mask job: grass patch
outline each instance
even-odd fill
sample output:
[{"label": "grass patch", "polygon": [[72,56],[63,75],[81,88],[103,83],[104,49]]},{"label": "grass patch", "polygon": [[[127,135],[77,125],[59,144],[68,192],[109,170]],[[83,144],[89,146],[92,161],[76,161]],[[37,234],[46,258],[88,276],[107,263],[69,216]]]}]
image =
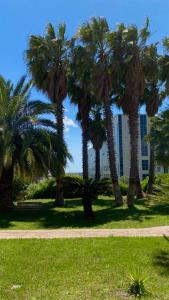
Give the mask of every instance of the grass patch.
[{"label": "grass patch", "polygon": [[154,199],[153,201],[145,200],[139,200],[134,208],[129,209],[125,206],[119,208],[115,207],[112,198],[106,197],[102,197],[94,202],[95,219],[91,220],[85,220],[83,217],[83,211],[81,201],[80,199],[67,200],[65,208],[53,208],[53,200],[37,200],[43,202],[43,206],[40,210],[26,211],[15,211],[5,214],[0,214],[0,229],[43,229],[66,228],[91,228],[89,227],[98,228],[137,228],[166,225],[169,225],[169,203],[167,198],[160,198],[161,200]]},{"label": "grass patch", "polygon": [[147,285],[153,293],[148,299],[168,299],[169,282],[168,278],[169,274],[169,243],[163,238],[97,238],[93,239],[81,239],[25,240],[0,240],[0,299],[6,300],[17,299],[23,300],[30,299],[71,300],[83,299],[92,300],[133,299],[127,293],[129,282],[128,274],[139,268],[149,279]]}]

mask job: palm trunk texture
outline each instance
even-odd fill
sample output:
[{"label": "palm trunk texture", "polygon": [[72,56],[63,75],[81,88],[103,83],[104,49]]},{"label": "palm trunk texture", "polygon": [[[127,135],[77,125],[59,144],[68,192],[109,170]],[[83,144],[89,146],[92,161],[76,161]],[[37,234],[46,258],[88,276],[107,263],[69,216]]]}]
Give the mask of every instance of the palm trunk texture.
[{"label": "palm trunk texture", "polygon": [[154,148],[151,142],[150,144],[150,155],[149,170],[149,179],[147,189],[147,193],[150,194],[153,192],[153,187],[155,180],[155,161]]},{"label": "palm trunk texture", "polygon": [[2,211],[3,212],[12,210],[14,207],[13,201],[12,198],[12,191],[13,173],[13,167],[8,170],[3,170],[2,173],[0,180],[0,211]]},{"label": "palm trunk texture", "polygon": [[116,159],[115,155],[114,142],[113,125],[112,118],[111,104],[110,103],[108,90],[105,86],[105,96],[103,99],[104,110],[104,114],[106,129],[107,137],[108,153],[109,163],[111,178],[112,181],[115,198],[115,202],[117,206],[119,206],[123,205],[123,200],[121,192],[118,181],[118,178],[116,164]]},{"label": "palm trunk texture", "polygon": [[137,99],[134,99],[136,100],[132,102],[135,103],[135,108],[134,106],[132,112],[129,113],[129,122],[130,142],[130,149],[131,147],[130,156],[130,170],[129,187],[128,191],[127,200],[128,207],[133,207],[134,205],[135,195],[137,191],[137,187],[139,187],[140,190],[140,182],[138,174],[139,174],[138,161],[138,110]]},{"label": "palm trunk texture", "polygon": [[[60,137],[61,142],[64,142],[64,122],[63,124],[64,113],[63,106],[62,102],[60,103],[57,102],[56,115],[56,120],[57,132],[59,139]],[[63,192],[62,175],[60,174],[56,180],[56,197],[55,206],[59,206],[63,207],[65,204]],[[62,161],[62,157],[61,160],[58,156],[58,160]],[[62,170],[62,165],[61,168]]]},{"label": "palm trunk texture", "polygon": [[82,124],[81,122],[82,128],[82,166],[83,174],[84,188],[82,202],[83,203],[84,215],[85,218],[92,218],[93,216],[92,204],[92,200],[89,195],[88,190],[88,139],[89,121],[89,116],[88,111],[87,113],[83,115]]},{"label": "palm trunk texture", "polygon": [[95,172],[95,178],[96,180],[100,180],[100,150],[101,149],[97,148],[95,150],[95,157],[96,155],[95,160],[95,169],[96,167]]}]

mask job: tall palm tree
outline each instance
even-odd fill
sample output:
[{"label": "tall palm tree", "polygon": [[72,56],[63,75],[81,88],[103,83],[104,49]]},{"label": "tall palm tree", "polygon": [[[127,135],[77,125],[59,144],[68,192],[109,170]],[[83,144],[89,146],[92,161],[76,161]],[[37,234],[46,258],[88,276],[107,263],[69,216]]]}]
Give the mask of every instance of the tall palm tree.
[{"label": "tall palm tree", "polygon": [[84,185],[83,202],[84,212],[84,216],[87,218],[93,217],[92,204],[92,199],[89,198],[88,191],[88,152],[89,130],[89,114],[91,107],[92,100],[91,89],[91,71],[92,61],[85,48],[80,45],[76,45],[76,43],[72,46],[71,53],[71,57],[69,65],[68,80],[68,90],[71,101],[74,104],[78,107],[77,119],[80,123],[82,130],[82,165]]},{"label": "tall palm tree", "polygon": [[92,143],[93,147],[95,151],[95,178],[96,180],[100,180],[100,151],[103,145],[103,144],[106,140],[105,122],[104,121],[102,118],[101,108],[99,105],[95,105],[92,109],[90,114],[89,127],[89,136]]},{"label": "tall palm tree", "polygon": [[14,175],[18,173],[23,176],[24,172],[32,176],[37,170],[40,175],[46,174],[47,176],[49,170],[53,175],[55,172],[54,164],[58,162],[60,151],[65,157],[69,156],[66,149],[65,145],[61,143],[55,132],[56,132],[56,125],[49,120],[46,120],[40,116],[43,113],[49,112],[51,107],[39,101],[29,101],[29,84],[24,84],[24,76],[15,87],[8,81],[7,81],[2,77],[0,77],[0,210],[9,210],[13,208],[12,195],[12,191]]},{"label": "tall palm tree", "polygon": [[[47,95],[50,100],[53,104],[55,112],[56,119],[57,133],[61,141],[64,142],[64,124],[63,120],[64,116],[64,109],[63,102],[66,97],[67,93],[67,80],[66,76],[68,59],[67,50],[68,42],[65,37],[66,26],[63,24],[59,25],[57,32],[50,22],[47,26],[46,34],[44,36],[34,35],[30,35],[28,49],[26,53],[27,64],[34,83],[37,88]],[[64,202],[62,187],[62,176],[64,173],[63,163],[57,166],[58,170],[57,182],[56,199],[56,205],[63,206]]]},{"label": "tall palm tree", "polygon": [[[125,27],[124,24],[120,24],[117,31],[115,35],[115,41],[113,45],[114,52],[115,57],[118,57],[119,73],[117,78],[122,79],[118,83],[120,86],[119,92],[120,94],[120,104],[125,114],[127,114],[129,118],[130,144],[131,150],[130,176],[129,181],[129,186],[127,198],[128,207],[132,207],[134,205],[135,193],[137,193],[137,196],[142,197],[143,195],[140,183],[139,175],[138,162],[138,122],[140,103],[140,98],[143,96],[145,87],[144,60],[144,52],[147,46],[147,40],[150,34],[149,31],[149,22],[147,18],[146,25],[139,31],[136,26]],[[119,53],[123,54],[119,59],[119,54]]]},{"label": "tall palm tree", "polygon": [[110,32],[108,24],[105,18],[92,18],[91,21],[81,26],[79,30],[78,35],[81,41],[85,46],[90,53],[94,60],[95,64],[93,71],[93,75],[95,84],[95,94],[98,100],[103,102],[105,124],[107,137],[108,151],[109,163],[111,176],[114,192],[116,205],[120,206],[123,204],[123,200],[119,186],[117,173],[115,152],[114,145],[113,127],[112,116],[111,103],[110,96],[112,91],[113,79],[113,75],[114,65],[110,42],[109,43],[110,36]]}]

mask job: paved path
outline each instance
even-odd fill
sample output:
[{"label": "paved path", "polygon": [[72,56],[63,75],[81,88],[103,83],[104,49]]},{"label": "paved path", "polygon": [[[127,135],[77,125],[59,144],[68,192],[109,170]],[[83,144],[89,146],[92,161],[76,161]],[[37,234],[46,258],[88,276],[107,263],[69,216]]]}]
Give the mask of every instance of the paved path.
[{"label": "paved path", "polygon": [[41,230],[0,230],[0,239],[18,239],[43,238],[47,239],[54,238],[74,238],[101,237],[111,237],[115,236],[130,237],[155,237],[162,236],[164,235],[169,236],[169,226],[161,226],[159,227],[141,228],[119,229],[63,229]]}]

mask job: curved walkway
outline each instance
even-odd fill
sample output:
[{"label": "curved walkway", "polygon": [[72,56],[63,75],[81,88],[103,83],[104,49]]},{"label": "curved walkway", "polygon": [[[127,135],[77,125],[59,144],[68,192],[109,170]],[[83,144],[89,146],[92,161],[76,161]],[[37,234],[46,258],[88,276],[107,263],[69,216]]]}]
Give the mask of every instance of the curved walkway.
[{"label": "curved walkway", "polygon": [[169,236],[169,226],[159,226],[161,227],[140,228],[118,229],[58,229],[46,230],[48,229],[40,230],[0,230],[0,239],[25,239],[38,238],[38,239],[42,238],[46,239],[55,238],[82,238],[105,237],[111,237],[115,236],[128,237],[154,237],[165,236],[163,235]]}]

